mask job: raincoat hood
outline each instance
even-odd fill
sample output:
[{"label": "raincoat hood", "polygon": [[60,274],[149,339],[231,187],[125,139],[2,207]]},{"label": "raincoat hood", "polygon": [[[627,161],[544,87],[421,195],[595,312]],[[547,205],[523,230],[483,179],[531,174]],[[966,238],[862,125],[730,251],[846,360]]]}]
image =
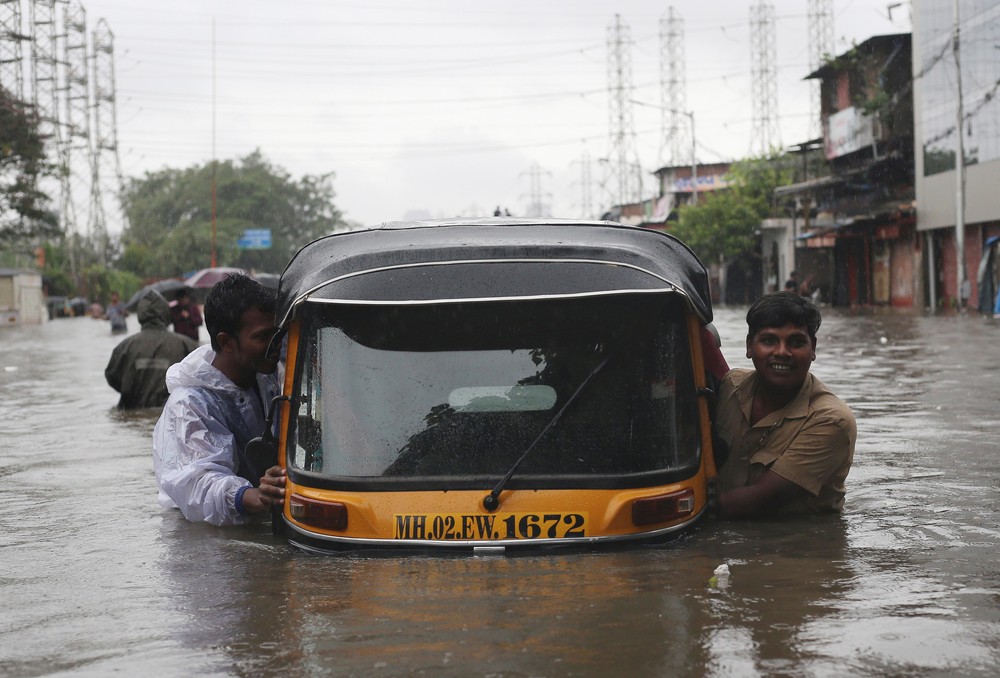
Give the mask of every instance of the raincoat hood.
[{"label": "raincoat hood", "polygon": [[209,344],[198,347],[183,361],[174,365],[167,371],[166,380],[167,390],[172,393],[181,388],[202,388],[238,396],[244,391],[211,364],[216,355]]},{"label": "raincoat hood", "polygon": [[143,329],[166,329],[171,322],[171,318],[169,304],[163,296],[154,290],[150,290],[139,302],[137,311],[140,324]]}]

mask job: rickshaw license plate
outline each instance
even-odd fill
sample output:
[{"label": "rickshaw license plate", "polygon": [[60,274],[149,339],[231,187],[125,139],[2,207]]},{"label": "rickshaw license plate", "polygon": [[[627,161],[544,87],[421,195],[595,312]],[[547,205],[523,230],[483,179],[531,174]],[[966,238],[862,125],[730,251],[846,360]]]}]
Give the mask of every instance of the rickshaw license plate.
[{"label": "rickshaw license plate", "polygon": [[584,513],[531,513],[469,514],[438,513],[434,514],[395,514],[394,539],[452,540],[553,539],[585,537],[588,531],[588,515]]}]

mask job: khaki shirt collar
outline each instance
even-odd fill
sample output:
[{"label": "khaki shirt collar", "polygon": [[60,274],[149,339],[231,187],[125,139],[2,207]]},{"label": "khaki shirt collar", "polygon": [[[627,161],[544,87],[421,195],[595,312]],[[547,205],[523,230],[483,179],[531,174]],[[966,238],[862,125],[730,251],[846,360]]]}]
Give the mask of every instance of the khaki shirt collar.
[{"label": "khaki shirt collar", "polygon": [[[767,415],[750,428],[768,427],[781,419],[794,419],[807,417],[809,407],[809,396],[812,391],[813,375],[809,373],[794,398],[782,408]],[[747,422],[752,421],[752,411],[754,395],[758,380],[757,371],[751,371],[736,391],[736,395],[739,406]]]}]

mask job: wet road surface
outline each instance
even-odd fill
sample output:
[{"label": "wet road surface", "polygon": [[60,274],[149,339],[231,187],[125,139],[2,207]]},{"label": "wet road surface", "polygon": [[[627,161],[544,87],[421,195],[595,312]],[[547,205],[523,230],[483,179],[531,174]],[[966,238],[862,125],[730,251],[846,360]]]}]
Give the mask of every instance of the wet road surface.
[{"label": "wet road surface", "polygon": [[[0,676],[143,674],[147,676],[215,675],[462,676],[906,676],[997,675],[1000,671],[1000,415],[1000,324],[969,315],[858,314],[825,308],[814,371],[856,411],[859,437],[844,516],[777,522],[705,523],[695,532],[664,547],[593,553],[473,557],[387,556],[310,557],[271,535],[269,522],[230,530],[192,524],[156,505],[149,441],[157,412],[120,414],[102,372],[116,342],[105,322],[85,318],[56,320],[40,327],[0,328],[0,642]],[[721,308],[716,319],[731,366],[750,366],[744,356],[745,308]],[[712,588],[708,579],[723,562],[731,567],[729,582]]]}]

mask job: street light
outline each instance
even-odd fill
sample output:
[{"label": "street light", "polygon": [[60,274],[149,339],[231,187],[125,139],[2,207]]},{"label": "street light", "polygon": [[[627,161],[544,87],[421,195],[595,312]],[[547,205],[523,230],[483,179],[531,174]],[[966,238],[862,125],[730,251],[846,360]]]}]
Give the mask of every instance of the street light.
[{"label": "street light", "polygon": [[664,107],[649,103],[635,100],[628,100],[633,104],[655,108],[675,114],[687,116],[690,122],[692,142],[691,159],[692,183],[692,204],[696,205],[698,199],[697,176],[696,148],[695,125],[694,115],[693,111],[685,111]]},{"label": "street light", "polygon": [[[689,117],[691,126],[692,146],[692,204],[696,206],[698,201],[697,172],[696,154],[695,131],[694,112],[685,112],[681,111],[680,113]],[[672,109],[670,112],[674,112]]]}]

